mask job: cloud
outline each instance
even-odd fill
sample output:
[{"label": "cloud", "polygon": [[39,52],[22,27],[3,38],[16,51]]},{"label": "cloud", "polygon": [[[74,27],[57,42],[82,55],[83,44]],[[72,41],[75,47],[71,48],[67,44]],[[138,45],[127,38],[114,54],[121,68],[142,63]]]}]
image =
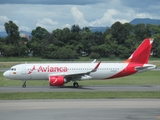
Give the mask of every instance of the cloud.
[{"label": "cloud", "polygon": [[71,28],[71,25],[69,24],[65,24],[65,26],[63,27]]},{"label": "cloud", "polygon": [[94,4],[106,1],[107,0],[1,0],[0,3],[1,4],[41,4],[56,5],[81,5]]},{"label": "cloud", "polygon": [[102,18],[96,20],[91,22],[89,25],[92,26],[105,26],[103,25],[108,26],[109,26],[115,21],[113,17],[113,16],[117,14],[117,11],[113,9],[109,9],[111,10],[107,10],[107,12],[105,12]]},{"label": "cloud", "polygon": [[54,26],[58,24],[58,22],[56,20],[55,22],[53,21],[49,18],[43,18],[42,20],[38,20],[37,25],[36,23],[36,27],[40,26],[41,27],[46,28],[50,31],[52,31],[54,27]]},{"label": "cloud", "polygon": [[0,16],[0,24],[5,23],[7,21],[9,21],[9,18],[6,16]]},{"label": "cloud", "polygon": [[[4,30],[4,23],[9,21],[10,19],[18,25],[20,30],[24,30],[31,31],[37,27],[38,26],[40,26],[51,32],[51,31],[56,29],[58,28],[63,29],[64,27],[68,27],[70,28],[73,24],[77,24],[81,27],[90,26],[98,27],[96,26],[111,26],[114,22],[119,21],[123,23],[128,22],[138,17],[140,18],[145,17],[156,19],[160,19],[160,1],[158,0],[154,0],[154,2],[149,0],[144,1],[134,0],[78,0],[24,0],[26,1],[20,0],[1,0],[0,3],[0,31]],[[5,4],[8,3],[10,4]]]},{"label": "cloud", "polygon": [[139,18],[149,18],[147,17],[151,18],[151,16],[145,13],[139,13],[135,15]]},{"label": "cloud", "polygon": [[5,29],[4,25],[6,21],[7,23],[9,20],[10,19],[6,16],[0,16],[0,31],[4,31]]},{"label": "cloud", "polygon": [[49,26],[52,25],[50,26],[58,24],[57,20],[56,22],[54,22],[49,18],[43,18],[42,20],[38,20],[38,23],[36,24],[40,24]]},{"label": "cloud", "polygon": [[75,24],[78,24],[80,26],[87,26],[88,24],[88,23],[84,18],[83,13],[80,11],[79,11],[77,7],[72,7],[71,10],[71,12],[75,21]]},{"label": "cloud", "polygon": [[87,21],[84,17],[84,15],[80,10],[79,11],[77,7],[72,7],[71,12],[74,18],[75,22],[76,25],[77,23],[80,27],[91,26],[111,26],[114,22],[119,21],[123,23],[127,22],[129,21],[123,18],[123,17],[118,19],[118,17],[115,17],[121,14],[120,12],[114,9],[110,9],[105,12],[102,17],[95,20],[89,21],[91,22]]},{"label": "cloud", "polygon": [[31,29],[25,26],[19,26],[19,30],[22,31],[20,30],[25,31],[31,31]]}]

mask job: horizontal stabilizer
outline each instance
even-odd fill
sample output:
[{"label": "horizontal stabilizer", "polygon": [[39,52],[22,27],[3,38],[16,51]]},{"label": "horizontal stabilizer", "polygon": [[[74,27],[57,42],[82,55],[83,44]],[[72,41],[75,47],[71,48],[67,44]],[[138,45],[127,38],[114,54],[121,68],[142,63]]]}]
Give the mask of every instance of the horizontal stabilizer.
[{"label": "horizontal stabilizer", "polygon": [[141,67],[139,66],[135,67],[135,68],[138,72],[145,71],[153,69],[157,68],[156,67],[156,65],[149,64],[145,64],[145,65]]}]

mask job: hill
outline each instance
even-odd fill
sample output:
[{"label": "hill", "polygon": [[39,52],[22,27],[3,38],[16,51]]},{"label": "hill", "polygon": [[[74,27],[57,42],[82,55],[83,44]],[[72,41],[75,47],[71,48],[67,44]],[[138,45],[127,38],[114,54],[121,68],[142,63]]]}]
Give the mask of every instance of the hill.
[{"label": "hill", "polygon": [[2,37],[2,38],[7,36],[7,33],[5,32],[0,32],[0,37]]},{"label": "hill", "polygon": [[134,25],[142,23],[145,24],[151,24],[160,25],[160,20],[158,19],[142,18],[136,18],[134,19],[129,23]]}]

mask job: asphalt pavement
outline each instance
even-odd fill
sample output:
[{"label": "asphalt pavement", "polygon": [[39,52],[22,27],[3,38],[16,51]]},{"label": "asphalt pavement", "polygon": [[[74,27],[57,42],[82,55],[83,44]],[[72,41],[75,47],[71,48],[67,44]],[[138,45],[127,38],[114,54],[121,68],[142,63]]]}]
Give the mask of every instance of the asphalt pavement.
[{"label": "asphalt pavement", "polygon": [[160,100],[158,99],[58,99],[54,100],[55,99],[51,100],[0,100],[0,119],[3,120],[159,120],[160,118]]},{"label": "asphalt pavement", "polygon": [[72,86],[55,87],[45,86],[28,86],[25,88],[20,87],[22,86],[12,86],[0,87],[0,92],[88,92],[105,91],[160,91],[160,85],[110,85],[106,86],[80,86],[79,88],[75,88]]}]

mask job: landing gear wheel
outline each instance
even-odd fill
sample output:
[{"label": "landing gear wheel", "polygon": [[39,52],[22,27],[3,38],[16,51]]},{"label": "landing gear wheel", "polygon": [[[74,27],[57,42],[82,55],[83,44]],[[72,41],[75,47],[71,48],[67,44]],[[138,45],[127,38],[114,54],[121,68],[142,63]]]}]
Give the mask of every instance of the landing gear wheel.
[{"label": "landing gear wheel", "polygon": [[23,84],[22,87],[25,88],[26,88],[26,84]]},{"label": "landing gear wheel", "polygon": [[79,84],[76,82],[74,82],[73,85],[76,89],[77,88],[79,87]]}]

